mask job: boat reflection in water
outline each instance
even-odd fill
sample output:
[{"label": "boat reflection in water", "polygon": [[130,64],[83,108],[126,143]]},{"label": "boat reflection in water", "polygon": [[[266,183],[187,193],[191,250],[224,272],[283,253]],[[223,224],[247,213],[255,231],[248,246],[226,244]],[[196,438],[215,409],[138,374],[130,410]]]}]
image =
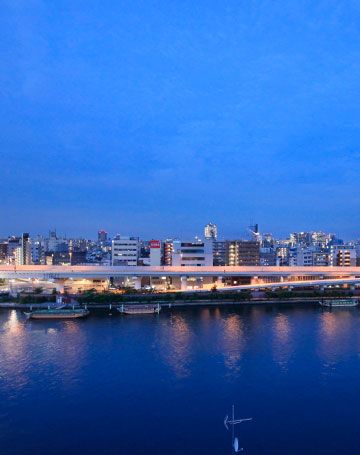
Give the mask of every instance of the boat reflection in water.
[{"label": "boat reflection in water", "polygon": [[70,309],[64,308],[60,309],[57,308],[53,309],[46,309],[36,310],[29,312],[24,312],[24,313],[28,319],[44,320],[55,319],[74,319],[87,317],[89,315],[89,311],[87,309],[77,308]]},{"label": "boat reflection in water", "polygon": [[320,316],[320,322],[318,335],[319,339],[317,354],[323,359],[324,363],[323,365],[327,371],[331,371],[336,363],[343,361],[347,354],[347,353],[351,352],[351,346],[353,345],[354,341],[351,329],[351,325],[353,321],[352,316],[353,310],[342,310],[344,311],[328,312],[323,312]]}]

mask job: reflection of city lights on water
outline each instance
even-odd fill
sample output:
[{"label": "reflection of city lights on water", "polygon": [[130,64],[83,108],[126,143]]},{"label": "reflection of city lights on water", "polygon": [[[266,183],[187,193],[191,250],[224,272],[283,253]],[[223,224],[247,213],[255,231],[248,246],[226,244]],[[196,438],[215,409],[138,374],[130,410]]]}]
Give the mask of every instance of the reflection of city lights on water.
[{"label": "reflection of city lights on water", "polygon": [[201,320],[205,321],[209,321],[210,319],[210,310],[207,308],[203,309],[202,310],[200,316]]},{"label": "reflection of city lights on water", "polygon": [[289,339],[290,333],[290,325],[288,319],[288,317],[282,314],[280,314],[276,316],[275,321],[275,335],[280,342],[283,343],[287,343]]},{"label": "reflection of city lights on water", "polygon": [[81,323],[81,321],[76,321],[77,322],[71,321],[66,321],[64,324],[66,331],[70,333],[75,333],[79,332],[79,322]]},{"label": "reflection of city lights on water", "polygon": [[223,320],[223,329],[220,335],[222,340],[222,353],[224,357],[224,362],[230,376],[236,376],[240,370],[240,362],[243,351],[245,347],[245,341],[243,323],[239,315],[232,315]]},{"label": "reflection of city lights on water", "polygon": [[26,332],[24,328],[24,321],[19,318],[20,313],[15,310],[11,310],[7,320],[3,325],[3,329],[0,334],[0,337],[2,356],[0,364],[0,376],[8,380],[13,388],[17,389],[26,385],[28,379],[25,373],[27,366],[29,353],[26,344]]},{"label": "reflection of city lights on water", "polygon": [[188,324],[181,315],[171,316],[169,323],[161,327],[160,339],[160,351],[166,362],[173,370],[176,375],[180,378],[188,377],[191,373],[190,366],[192,333],[189,328]]},{"label": "reflection of city lights on water", "polygon": [[287,369],[288,363],[291,356],[293,352],[293,341],[291,337],[292,329],[289,320],[287,316],[283,314],[278,314],[274,319],[274,324],[273,329],[274,333],[273,344],[273,354],[274,360],[285,372]]},{"label": "reflection of city lights on water", "polygon": [[342,360],[343,356],[349,351],[350,346],[353,341],[350,336],[351,330],[350,331],[351,321],[351,313],[343,309],[332,312],[326,311],[321,314],[320,320],[318,354],[325,362],[324,366],[327,367]]},{"label": "reflection of city lights on water", "polygon": [[216,307],[214,311],[214,315],[215,319],[220,319],[221,317],[221,313],[220,308]]},{"label": "reflection of city lights on water", "polygon": [[23,324],[19,321],[18,316],[17,310],[13,310],[10,312],[10,316],[7,323],[4,326],[5,329],[9,334],[14,335],[18,335],[23,332],[24,328],[23,329]]}]

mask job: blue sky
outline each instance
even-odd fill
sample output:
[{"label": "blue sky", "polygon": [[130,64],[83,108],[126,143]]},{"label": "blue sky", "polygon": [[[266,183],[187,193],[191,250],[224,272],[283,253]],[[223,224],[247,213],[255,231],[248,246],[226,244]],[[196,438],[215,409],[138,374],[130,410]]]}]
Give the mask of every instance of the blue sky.
[{"label": "blue sky", "polygon": [[0,236],[29,230],[32,234],[46,232],[51,226],[70,235],[94,236],[98,228],[145,237],[188,236],[201,233],[205,222],[216,221],[223,237],[241,236],[250,220],[258,221],[262,230],[281,235],[294,230],[323,229],[338,233],[345,238],[360,237],[359,161],[360,157],[360,3],[353,1],[186,1],[71,1],[7,0],[2,6],[0,16],[0,152]]}]

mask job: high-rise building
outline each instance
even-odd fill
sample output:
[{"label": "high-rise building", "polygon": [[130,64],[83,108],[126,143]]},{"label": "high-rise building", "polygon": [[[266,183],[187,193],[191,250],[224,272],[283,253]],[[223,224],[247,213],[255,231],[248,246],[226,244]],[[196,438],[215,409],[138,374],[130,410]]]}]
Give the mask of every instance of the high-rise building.
[{"label": "high-rise building", "polygon": [[37,236],[32,240],[31,245],[31,249],[32,263],[35,264],[45,264],[45,244],[44,240],[41,236]]},{"label": "high-rise building", "polygon": [[213,242],[213,265],[216,266],[225,266],[226,264],[226,241],[219,241],[217,240]]},{"label": "high-rise building", "polygon": [[172,261],[173,245],[173,240],[169,239],[168,239],[163,242],[163,259],[162,261],[165,266],[170,266],[172,265]]},{"label": "high-rise building", "polygon": [[31,246],[30,237],[28,233],[23,233],[20,242],[19,246],[15,249],[15,263],[18,265],[27,265],[31,264]]},{"label": "high-rise building", "polygon": [[104,230],[99,230],[98,233],[98,243],[105,243],[107,240],[107,232]]},{"label": "high-rise building", "polygon": [[150,250],[150,266],[160,266],[161,264],[162,251],[161,248],[161,241],[159,240],[152,240],[149,242]]},{"label": "high-rise building", "polygon": [[68,252],[68,242],[65,238],[58,237],[56,232],[55,230],[49,232],[49,236],[45,243],[45,246],[46,252]]},{"label": "high-rise building", "polygon": [[8,238],[7,253],[7,264],[11,264],[16,262],[16,251],[19,247],[21,243],[21,237],[12,236]]},{"label": "high-rise building", "polygon": [[217,225],[210,222],[205,226],[204,231],[205,239],[211,239],[216,240],[218,236],[218,232]]},{"label": "high-rise building", "polygon": [[130,237],[117,235],[112,241],[112,266],[135,266],[138,264],[139,252],[139,238],[134,237]]},{"label": "high-rise building", "polygon": [[0,242],[0,264],[4,264],[7,262],[8,248],[8,241],[4,239],[1,239]]},{"label": "high-rise building", "polygon": [[259,229],[259,225],[256,223],[249,226],[249,230],[251,234],[251,239],[256,242],[261,243],[261,235]]},{"label": "high-rise building", "polygon": [[260,265],[263,266],[275,266],[276,264],[276,252],[274,248],[270,247],[261,247],[260,250]]},{"label": "high-rise building", "polygon": [[257,241],[238,240],[226,241],[226,265],[233,266],[256,266],[260,265],[260,245]]}]

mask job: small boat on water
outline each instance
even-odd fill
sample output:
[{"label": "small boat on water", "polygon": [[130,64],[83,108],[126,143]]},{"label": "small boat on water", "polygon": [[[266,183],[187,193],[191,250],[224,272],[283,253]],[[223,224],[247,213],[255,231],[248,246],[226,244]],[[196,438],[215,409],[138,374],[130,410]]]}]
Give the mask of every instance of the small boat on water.
[{"label": "small boat on water", "polygon": [[80,308],[75,309],[59,308],[54,309],[41,309],[28,312],[24,312],[28,319],[70,319],[83,318],[89,315],[89,310]]},{"label": "small boat on water", "polygon": [[125,314],[131,315],[138,314],[158,314],[161,310],[161,308],[159,304],[155,305],[138,305],[133,304],[129,305],[121,305],[121,306],[117,308],[120,313]]},{"label": "small boat on water", "polygon": [[249,418],[235,419],[235,407],[233,404],[232,409],[232,415],[230,418],[227,414],[224,419],[224,424],[226,429],[229,430],[229,426],[233,427],[232,428],[232,443],[233,453],[243,452],[241,451],[245,450],[239,446],[239,441],[238,437],[235,436],[235,425],[243,423],[243,422],[252,421],[252,418]]},{"label": "small boat on water", "polygon": [[359,302],[358,300],[349,298],[350,299],[341,299],[323,300],[318,303],[323,307],[334,308],[354,307],[358,306]]}]

